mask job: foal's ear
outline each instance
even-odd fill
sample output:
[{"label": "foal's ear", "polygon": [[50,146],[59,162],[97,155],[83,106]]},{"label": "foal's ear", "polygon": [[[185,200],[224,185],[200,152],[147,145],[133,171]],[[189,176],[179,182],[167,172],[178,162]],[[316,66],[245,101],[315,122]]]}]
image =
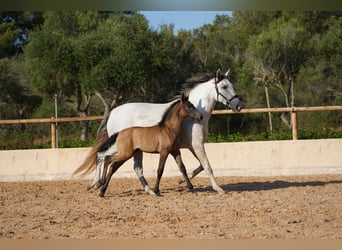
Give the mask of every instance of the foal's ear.
[{"label": "foal's ear", "polygon": [[188,96],[183,94],[182,93],[181,100],[183,102],[189,101],[188,100]]}]

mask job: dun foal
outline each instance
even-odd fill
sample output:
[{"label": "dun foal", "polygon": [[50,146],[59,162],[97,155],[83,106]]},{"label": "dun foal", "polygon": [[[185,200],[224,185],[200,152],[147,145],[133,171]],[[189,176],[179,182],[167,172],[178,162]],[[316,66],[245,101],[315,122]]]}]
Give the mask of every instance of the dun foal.
[{"label": "dun foal", "polygon": [[[182,96],[181,100],[174,103],[165,113],[163,118],[159,124],[149,127],[133,127],[125,129],[111,136],[100,148],[99,153],[114,152],[114,154],[106,155],[104,159],[104,173],[106,173],[109,165],[111,165],[104,184],[101,188],[99,196],[103,197],[112,176],[122,164],[133,156],[136,152],[159,153],[160,155],[159,163],[157,173],[157,178],[154,189],[154,193],[160,196],[159,185],[163,173],[166,160],[170,153],[176,158],[180,157],[179,142],[182,121],[187,117],[193,118],[199,122],[202,118],[202,114],[196,109],[192,103],[188,101],[188,97]],[[189,188],[193,188],[187,174],[184,165],[181,165],[180,169],[187,183]]]}]

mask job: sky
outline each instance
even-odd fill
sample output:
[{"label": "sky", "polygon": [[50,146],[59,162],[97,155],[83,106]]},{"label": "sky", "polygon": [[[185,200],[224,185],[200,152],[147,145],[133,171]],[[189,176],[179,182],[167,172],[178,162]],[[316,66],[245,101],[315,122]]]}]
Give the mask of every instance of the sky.
[{"label": "sky", "polygon": [[169,24],[173,23],[175,25],[174,30],[177,33],[181,29],[192,30],[190,29],[198,28],[205,24],[209,24],[213,22],[217,14],[222,14],[231,15],[231,11],[138,11],[147,18],[151,27],[158,29],[161,24]]}]

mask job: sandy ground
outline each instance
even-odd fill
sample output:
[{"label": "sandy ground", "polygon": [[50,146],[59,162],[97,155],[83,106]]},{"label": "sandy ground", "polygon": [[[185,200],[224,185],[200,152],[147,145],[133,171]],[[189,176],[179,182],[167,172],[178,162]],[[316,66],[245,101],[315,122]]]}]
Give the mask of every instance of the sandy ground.
[{"label": "sandy ground", "polygon": [[[146,194],[143,190],[138,179],[116,178],[112,180],[104,198],[98,197],[98,191],[86,191],[87,180],[29,182],[0,182],[0,239],[14,238],[19,239],[88,239],[92,238],[103,239],[121,239],[125,238],[136,239],[172,238],[199,239],[251,239],[256,238],[279,239],[342,239],[342,175],[317,175],[315,176],[268,177],[221,177],[216,179],[228,193],[220,195],[212,191],[208,178],[197,177],[192,181],[196,190],[196,194],[189,193],[184,184],[178,185],[178,178],[163,178],[160,187],[163,197],[156,197]],[[150,178],[149,183],[153,186],[155,180]]]}]

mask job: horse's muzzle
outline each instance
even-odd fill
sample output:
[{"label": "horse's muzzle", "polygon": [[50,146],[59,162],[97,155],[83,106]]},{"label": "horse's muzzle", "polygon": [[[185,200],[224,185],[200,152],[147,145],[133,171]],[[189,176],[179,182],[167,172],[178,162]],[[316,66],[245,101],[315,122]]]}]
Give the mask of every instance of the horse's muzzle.
[{"label": "horse's muzzle", "polygon": [[229,104],[230,108],[235,112],[240,112],[243,106],[243,104],[241,100],[237,97],[232,99],[231,100]]}]

